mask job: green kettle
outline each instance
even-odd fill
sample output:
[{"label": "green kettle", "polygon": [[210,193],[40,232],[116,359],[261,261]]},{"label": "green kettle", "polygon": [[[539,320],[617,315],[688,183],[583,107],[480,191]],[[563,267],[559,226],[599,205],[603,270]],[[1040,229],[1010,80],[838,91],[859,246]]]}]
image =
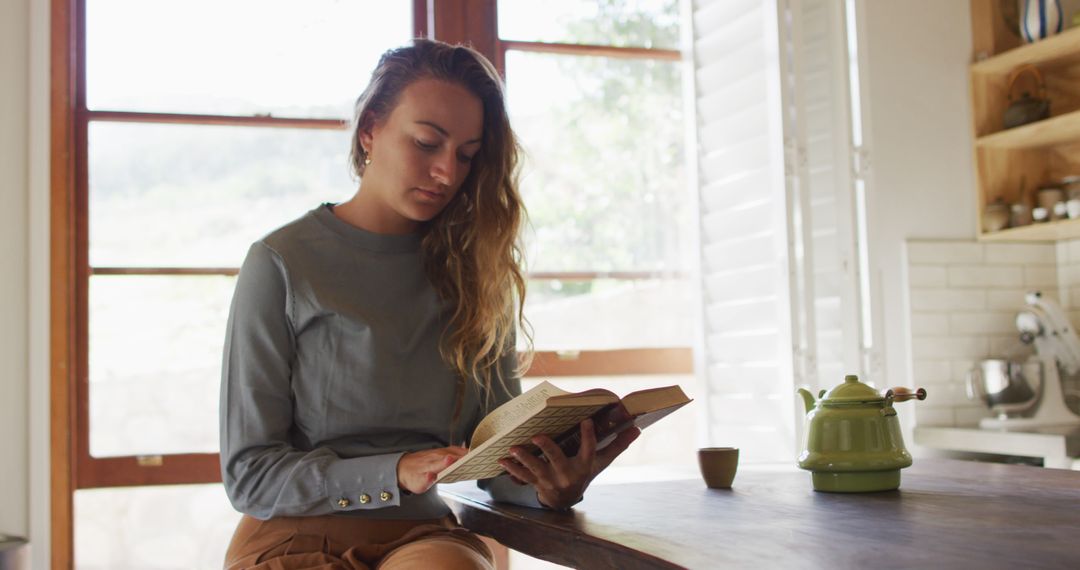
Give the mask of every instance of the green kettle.
[{"label": "green kettle", "polygon": [[912,458],[904,445],[894,403],[913,399],[924,400],[927,394],[924,389],[891,388],[882,395],[870,386],[859,381],[856,375],[847,375],[843,383],[828,391],[822,390],[816,403],[809,390],[801,388],[797,391],[804,401],[807,414],[807,442],[798,459],[798,467],[811,471],[813,488],[818,491],[856,493],[898,489],[900,482],[900,469],[912,465]]}]

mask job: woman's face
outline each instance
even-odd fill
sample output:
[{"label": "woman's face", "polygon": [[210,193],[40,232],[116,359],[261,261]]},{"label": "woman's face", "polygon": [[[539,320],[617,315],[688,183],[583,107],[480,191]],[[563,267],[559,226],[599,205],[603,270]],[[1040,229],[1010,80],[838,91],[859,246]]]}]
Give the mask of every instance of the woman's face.
[{"label": "woman's face", "polygon": [[381,226],[404,233],[416,230],[418,225],[437,216],[455,196],[470,170],[472,160],[480,148],[484,120],[482,103],[475,95],[459,85],[433,79],[420,79],[405,88],[396,107],[384,121],[376,121],[372,128],[360,131],[361,142],[372,162],[366,167],[361,186],[361,194],[370,193],[365,200]]}]

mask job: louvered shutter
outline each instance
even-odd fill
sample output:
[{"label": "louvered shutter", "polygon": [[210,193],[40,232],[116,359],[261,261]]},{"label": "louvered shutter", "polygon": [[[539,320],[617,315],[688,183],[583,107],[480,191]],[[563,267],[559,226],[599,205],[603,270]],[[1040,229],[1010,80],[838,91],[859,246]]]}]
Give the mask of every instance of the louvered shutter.
[{"label": "louvered shutter", "polygon": [[802,414],[793,396],[796,386],[831,387],[846,373],[861,373],[858,263],[850,157],[852,153],[844,4],[833,0],[695,0],[692,5],[696,139],[702,319],[699,366],[705,393],[709,444],[739,446],[748,461],[789,461],[794,456]]},{"label": "louvered shutter", "polygon": [[789,406],[792,374],[784,171],[783,126],[776,4],[757,0],[694,1],[692,5],[697,160],[703,352],[701,360],[709,443],[741,447],[743,461],[789,460],[794,450],[794,420]]},{"label": "louvered shutter", "polygon": [[792,194],[791,210],[798,221],[793,228],[797,285],[793,310],[796,314],[796,381],[816,389],[834,387],[847,374],[862,374],[860,351],[860,308],[853,182],[851,168],[852,146],[844,4],[835,0],[791,0],[780,3],[792,16],[781,20],[781,38],[786,37],[791,56],[783,62],[789,66],[785,87],[786,119],[785,128],[786,146],[795,150],[789,154]]}]

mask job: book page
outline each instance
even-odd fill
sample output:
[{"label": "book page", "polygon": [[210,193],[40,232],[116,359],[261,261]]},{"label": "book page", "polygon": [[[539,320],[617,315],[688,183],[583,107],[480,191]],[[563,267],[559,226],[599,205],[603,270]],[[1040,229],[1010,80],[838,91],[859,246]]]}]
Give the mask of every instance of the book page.
[{"label": "book page", "polygon": [[534,414],[545,406],[549,397],[565,394],[569,393],[545,381],[533,388],[496,408],[481,421],[474,430],[470,443],[470,449],[475,449],[497,434],[514,428],[516,424]]},{"label": "book page", "polygon": [[637,416],[645,413],[686,403],[690,401],[683,390],[677,385],[637,391],[629,394],[623,398],[623,402],[628,412],[632,415]]},{"label": "book page", "polygon": [[[440,473],[438,483],[448,483],[465,480],[484,479],[497,476],[505,472],[497,460],[509,456],[508,449],[516,445],[535,447],[529,442],[535,434],[544,434],[554,437],[577,425],[608,404],[601,403],[581,406],[551,407],[543,410],[522,422],[505,434],[501,433],[496,437],[472,448],[471,452]],[[519,423],[524,417],[517,417]]]}]

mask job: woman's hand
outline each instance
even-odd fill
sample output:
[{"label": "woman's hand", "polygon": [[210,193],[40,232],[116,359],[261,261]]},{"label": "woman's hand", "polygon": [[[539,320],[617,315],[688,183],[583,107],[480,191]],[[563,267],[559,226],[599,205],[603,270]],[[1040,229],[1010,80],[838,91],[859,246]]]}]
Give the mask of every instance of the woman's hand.
[{"label": "woman's hand", "polygon": [[425,493],[434,483],[438,473],[466,454],[468,450],[460,446],[451,446],[443,448],[439,448],[404,454],[400,459],[397,465],[397,472],[398,486],[403,489],[415,494]]},{"label": "woman's hand", "polygon": [[517,462],[504,458],[499,462],[515,480],[535,485],[538,500],[544,505],[556,509],[568,508],[578,501],[593,478],[604,469],[640,435],[640,429],[630,428],[620,433],[612,443],[599,452],[596,452],[596,438],[592,420],[586,419],[581,425],[581,443],[578,453],[572,458],[566,457],[561,448],[548,436],[539,436],[532,439],[547,458],[546,462],[518,447],[510,448],[511,455]]}]

